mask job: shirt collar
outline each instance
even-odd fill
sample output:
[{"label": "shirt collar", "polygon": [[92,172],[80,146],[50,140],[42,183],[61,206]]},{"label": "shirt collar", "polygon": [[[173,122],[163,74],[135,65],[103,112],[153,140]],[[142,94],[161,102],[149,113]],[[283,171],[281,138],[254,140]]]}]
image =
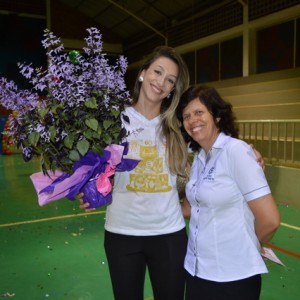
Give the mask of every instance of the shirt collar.
[{"label": "shirt collar", "polygon": [[[220,132],[217,137],[210,151],[208,152],[214,152],[215,150],[219,150],[223,149],[225,145],[230,137],[231,136],[229,136],[222,132]],[[204,150],[202,149],[201,149],[197,156],[200,160],[202,160],[206,159],[206,155],[207,156]]]},{"label": "shirt collar", "polygon": [[213,148],[220,149],[224,148],[225,144],[226,144],[229,137],[229,136],[222,132],[220,132],[212,147]]}]

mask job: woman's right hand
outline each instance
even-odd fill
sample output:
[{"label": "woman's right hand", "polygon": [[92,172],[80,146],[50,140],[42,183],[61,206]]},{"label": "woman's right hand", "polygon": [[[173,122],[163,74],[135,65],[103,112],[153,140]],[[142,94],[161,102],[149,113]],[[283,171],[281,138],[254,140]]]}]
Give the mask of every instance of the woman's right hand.
[{"label": "woman's right hand", "polygon": [[84,194],[82,193],[78,193],[80,194],[77,194],[76,198],[78,199],[80,204],[79,206],[80,208],[85,210],[85,212],[90,212],[94,210],[96,209],[94,208],[89,208],[89,204],[90,205],[88,202],[84,202],[84,198],[83,200]]}]

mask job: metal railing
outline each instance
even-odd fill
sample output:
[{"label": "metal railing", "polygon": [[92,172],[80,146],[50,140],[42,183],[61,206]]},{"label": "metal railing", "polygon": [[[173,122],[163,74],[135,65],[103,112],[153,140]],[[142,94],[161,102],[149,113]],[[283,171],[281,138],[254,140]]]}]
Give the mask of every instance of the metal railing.
[{"label": "metal railing", "polygon": [[267,164],[286,166],[300,168],[300,119],[292,120],[251,120],[237,121],[239,128],[239,137],[248,143],[253,144],[258,151],[260,151]]}]

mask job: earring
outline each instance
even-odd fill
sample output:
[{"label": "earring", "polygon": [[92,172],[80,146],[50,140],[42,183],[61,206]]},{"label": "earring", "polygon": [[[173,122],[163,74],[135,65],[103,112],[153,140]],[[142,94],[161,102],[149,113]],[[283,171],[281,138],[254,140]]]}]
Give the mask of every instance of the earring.
[{"label": "earring", "polygon": [[143,82],[143,76],[139,76],[138,80],[140,81],[138,82]]},{"label": "earring", "polygon": [[174,88],[167,96],[166,98],[169,100],[172,98],[173,98],[175,92]]}]

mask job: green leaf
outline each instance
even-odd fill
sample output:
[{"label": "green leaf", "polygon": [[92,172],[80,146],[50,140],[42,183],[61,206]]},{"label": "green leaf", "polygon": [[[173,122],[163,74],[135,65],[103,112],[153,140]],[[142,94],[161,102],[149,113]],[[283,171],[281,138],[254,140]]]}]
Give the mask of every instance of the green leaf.
[{"label": "green leaf", "polygon": [[114,109],[112,110],[111,111],[111,112],[114,117],[118,117],[120,115],[120,111]]},{"label": "green leaf", "polygon": [[77,144],[76,147],[79,152],[82,156],[86,154],[88,150],[90,145],[88,141],[86,139],[82,139],[84,140],[80,140]]},{"label": "green leaf", "polygon": [[30,145],[35,146],[37,146],[38,140],[39,142],[40,134],[37,132],[33,132],[29,134],[28,140],[30,144]]},{"label": "green leaf", "polygon": [[47,156],[43,154],[41,156],[41,161],[40,159],[42,170],[44,174],[48,172],[46,171],[49,170],[50,166],[50,162]]},{"label": "green leaf", "polygon": [[92,138],[94,139],[92,140],[99,140],[101,136],[101,129],[99,134],[99,129],[98,132],[93,132]]},{"label": "green leaf", "polygon": [[95,131],[97,131],[98,125],[98,121],[94,118],[89,119],[85,120],[85,123],[87,126]]},{"label": "green leaf", "polygon": [[43,119],[48,112],[49,110],[49,108],[42,108],[38,109],[38,112],[42,119]]},{"label": "green leaf", "polygon": [[65,137],[63,141],[65,146],[69,149],[73,149],[72,148],[74,141],[74,135],[72,134],[67,134],[69,135]]},{"label": "green leaf", "polygon": [[53,142],[55,139],[56,134],[56,130],[54,126],[50,126],[49,129],[50,136],[50,140]]},{"label": "green leaf", "polygon": [[[73,162],[70,158],[65,156],[65,158],[64,156],[61,160],[60,158],[60,163],[63,167],[63,169],[62,170],[67,172],[71,174],[72,172],[72,168]],[[79,155],[78,156],[79,158]]]},{"label": "green leaf", "polygon": [[88,129],[84,131],[83,134],[84,135],[86,139],[91,140],[94,134],[94,131]]},{"label": "green leaf", "polygon": [[111,144],[112,143],[112,139],[109,135],[105,135],[103,138],[104,142],[107,144]]},{"label": "green leaf", "polygon": [[110,120],[106,120],[103,122],[103,126],[106,131],[114,122]]},{"label": "green leaf", "polygon": [[80,157],[79,153],[75,150],[71,150],[69,154],[69,159],[73,161],[76,161],[80,160]]},{"label": "green leaf", "polygon": [[96,109],[98,108],[97,101],[95,97],[92,97],[92,98],[84,103],[85,106],[89,108]]},{"label": "green leaf", "polygon": [[113,134],[113,136],[114,140],[119,142],[120,137],[120,133],[117,132]]},{"label": "green leaf", "polygon": [[91,149],[91,151],[95,152],[101,155],[103,154],[103,148],[99,145],[94,144]]},{"label": "green leaf", "polygon": [[100,137],[102,133],[102,130],[100,126],[99,126],[97,130],[97,135]]},{"label": "green leaf", "polygon": [[63,108],[61,104],[57,104],[59,105],[52,105],[51,107],[51,111],[54,115],[55,114],[57,113],[57,109],[59,108],[62,109]]}]

